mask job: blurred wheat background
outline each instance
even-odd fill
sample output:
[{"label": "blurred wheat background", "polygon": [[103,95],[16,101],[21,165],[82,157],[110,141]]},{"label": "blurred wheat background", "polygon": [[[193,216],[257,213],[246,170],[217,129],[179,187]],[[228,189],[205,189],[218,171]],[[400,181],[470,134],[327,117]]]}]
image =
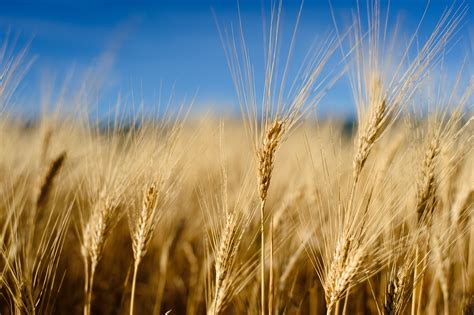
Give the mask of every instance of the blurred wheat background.
[{"label": "blurred wheat background", "polygon": [[[281,45],[281,18],[284,7],[281,2],[272,3],[266,22],[264,81],[256,81],[242,26],[217,23],[242,114],[242,118],[192,114],[190,101],[153,117],[138,108],[133,115],[120,115],[120,103],[107,119],[92,118],[86,108],[89,84],[58,101],[55,107],[30,121],[11,114],[13,94],[32,63],[27,47],[11,54],[6,41],[1,51],[0,110],[0,270],[0,314],[411,314],[474,314],[474,173],[472,99],[474,84],[466,62],[461,60],[459,73],[454,80],[444,80],[439,70],[447,50],[455,41],[469,8],[463,3],[454,3],[440,17],[428,38],[418,39],[416,28],[406,40],[400,54],[391,54],[395,40],[389,37],[379,2],[368,1],[366,21],[358,14],[348,29],[337,29],[313,45],[298,71],[290,71],[293,44]],[[356,107],[355,123],[329,117],[320,119],[312,114],[336,80],[348,78]],[[63,111],[64,103],[71,104],[74,110]]]}]

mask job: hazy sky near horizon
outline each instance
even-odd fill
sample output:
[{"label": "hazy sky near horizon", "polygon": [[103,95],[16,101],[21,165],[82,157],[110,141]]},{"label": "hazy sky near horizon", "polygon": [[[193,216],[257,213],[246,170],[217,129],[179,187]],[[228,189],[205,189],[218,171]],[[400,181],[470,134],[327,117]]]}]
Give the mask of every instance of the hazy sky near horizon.
[{"label": "hazy sky near horizon", "polygon": [[[237,23],[237,0],[213,0],[117,1],[17,0],[12,1],[0,1],[0,34],[3,42],[7,37],[18,48],[31,40],[28,57],[36,57],[35,63],[24,79],[16,94],[17,110],[34,113],[39,110],[41,99],[54,103],[55,96],[65,82],[70,82],[67,89],[74,90],[87,78],[92,86],[97,87],[101,92],[92,100],[104,109],[115,103],[119,94],[124,106],[136,106],[142,99],[147,107],[155,107],[161,94],[161,102],[165,104],[174,90],[174,104],[195,98],[194,111],[210,109],[225,112],[235,112],[239,108],[213,12],[222,27]],[[297,68],[310,44],[319,38],[324,38],[334,27],[330,12],[329,1],[305,0],[297,36],[297,43],[292,64]],[[269,1],[240,0],[241,14],[254,68],[257,76],[261,75],[263,68],[262,4],[268,14]],[[445,58],[446,68],[453,73],[458,70],[466,56],[473,56],[473,8],[469,8],[454,42],[456,46]],[[398,18],[402,34],[411,34],[416,27],[428,2],[420,0],[392,0],[390,4],[390,23],[394,25]],[[351,91],[347,80],[342,78],[327,95],[320,105],[320,111],[344,115],[353,113],[353,103]],[[429,4],[426,16],[419,33],[420,39],[426,38],[444,10],[451,5],[451,1],[432,0]],[[351,15],[356,9],[356,1],[331,0],[338,26],[342,29],[351,24]],[[285,0],[283,4],[283,36],[289,35],[301,2]],[[361,9],[365,10],[366,0],[360,0]],[[472,73],[472,62],[465,68]],[[382,8],[387,8],[387,1],[382,1]],[[48,90],[54,96],[48,100]]]}]

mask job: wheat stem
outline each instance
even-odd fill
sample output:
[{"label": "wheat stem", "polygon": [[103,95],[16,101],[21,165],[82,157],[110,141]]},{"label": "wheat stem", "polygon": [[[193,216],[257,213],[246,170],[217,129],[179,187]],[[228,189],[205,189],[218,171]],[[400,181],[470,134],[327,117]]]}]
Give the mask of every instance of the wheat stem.
[{"label": "wheat stem", "polygon": [[93,284],[94,280],[95,272],[96,267],[94,263],[92,263],[89,277],[88,284],[88,288],[86,294],[86,302],[84,308],[84,315],[90,315],[91,313],[92,292],[93,288]]},{"label": "wheat stem", "polygon": [[273,314],[273,309],[274,289],[273,268],[273,216],[271,216],[270,227],[270,260],[269,273],[270,271],[269,278],[269,315]]},{"label": "wheat stem", "polygon": [[136,260],[134,264],[134,268],[133,275],[131,292],[130,311],[130,315],[133,315],[134,313],[134,304],[135,298],[136,284],[138,269],[140,261],[138,260]]},{"label": "wheat stem", "polygon": [[339,315],[340,311],[340,300],[337,300],[335,306],[335,315]]},{"label": "wheat stem", "polygon": [[87,305],[89,288],[89,265],[87,259],[83,259],[85,260],[84,267],[84,295],[85,299],[84,308],[83,313],[84,311],[84,315],[88,315],[90,312],[90,310]]},{"label": "wheat stem", "polygon": [[261,275],[261,309],[262,315],[266,314],[265,313],[265,248],[264,227],[264,216],[265,200],[261,200],[260,207],[260,223],[261,245],[261,250],[260,248],[261,256],[261,271],[260,269]]},{"label": "wheat stem", "polygon": [[414,278],[413,280],[414,282],[412,297],[412,301],[411,314],[414,315],[416,314],[417,306],[417,301],[418,293],[417,295],[419,284],[417,281],[417,277],[419,276],[419,265],[418,267],[419,259],[419,247],[417,244],[416,248],[415,259]]}]

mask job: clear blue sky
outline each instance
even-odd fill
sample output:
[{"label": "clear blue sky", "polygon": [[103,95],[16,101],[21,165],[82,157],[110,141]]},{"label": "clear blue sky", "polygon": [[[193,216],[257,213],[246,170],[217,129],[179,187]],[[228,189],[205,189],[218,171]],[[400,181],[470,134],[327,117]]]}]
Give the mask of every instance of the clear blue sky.
[{"label": "clear blue sky", "polygon": [[[84,72],[91,68],[98,68],[97,72],[104,83],[98,102],[103,107],[113,104],[120,92],[125,103],[143,98],[147,106],[153,106],[161,88],[165,100],[174,86],[177,101],[196,94],[195,111],[211,106],[223,111],[231,111],[238,108],[234,90],[216,25],[211,9],[213,8],[220,23],[226,25],[237,20],[237,0],[212,0],[118,1],[16,0],[12,1],[0,1],[0,35],[4,38],[7,30],[19,36],[18,48],[26,41],[32,39],[28,55],[37,57],[33,67],[25,79],[17,94],[23,105],[18,110],[32,113],[38,110],[41,92],[50,86],[55,92],[61,87],[67,74],[74,70],[71,86],[82,80]],[[328,0],[306,0],[297,39],[296,66],[310,42],[333,29]],[[262,0],[240,0],[242,14],[255,68],[262,69]],[[401,17],[402,30],[413,31],[425,8],[427,1],[415,0],[392,1],[390,7],[392,22]],[[327,96],[320,106],[322,111],[343,114],[353,113],[352,97],[346,81],[342,79]],[[459,65],[463,55],[472,54],[473,22],[472,7],[470,8],[462,29],[458,36],[457,48],[446,60],[447,65]],[[419,36],[426,36],[444,9],[450,5],[448,1],[432,0],[429,6],[428,15]],[[331,0],[339,25],[349,25],[351,11],[355,9],[355,1],[345,1]],[[285,0],[284,5],[284,22],[291,26],[299,6],[299,1]],[[382,1],[382,7],[386,7],[386,1]],[[269,1],[263,1],[267,7]]]}]

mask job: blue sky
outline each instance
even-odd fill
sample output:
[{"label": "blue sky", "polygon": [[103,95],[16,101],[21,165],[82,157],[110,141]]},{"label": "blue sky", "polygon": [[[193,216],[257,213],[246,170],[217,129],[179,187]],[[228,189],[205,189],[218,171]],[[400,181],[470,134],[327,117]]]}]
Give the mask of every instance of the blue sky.
[{"label": "blue sky", "polygon": [[[114,1],[101,1],[17,0],[13,1],[0,1],[0,34],[3,39],[10,30],[10,41],[18,36],[17,47],[30,40],[29,56],[37,58],[17,92],[17,112],[36,113],[39,109],[39,100],[45,98],[45,91],[52,91],[54,96],[71,74],[69,89],[73,90],[84,80],[86,71],[92,71],[92,85],[101,84],[99,97],[95,101],[100,107],[105,108],[115,103],[119,93],[123,104],[128,106],[142,99],[149,108],[155,106],[161,90],[161,100],[165,103],[173,90],[175,103],[195,97],[194,111],[210,109],[225,112],[235,112],[238,107],[235,94],[215,20],[211,8],[215,11],[218,21],[223,26],[237,21],[237,0],[218,0]],[[333,29],[328,1],[306,0],[299,29],[294,64],[298,64],[310,42]],[[262,1],[240,0],[241,12],[255,69],[262,69],[263,52],[262,29]],[[400,18],[402,30],[413,31],[425,8],[427,1],[415,0],[401,0],[390,3],[391,20]],[[342,79],[328,94],[320,106],[321,111],[344,115],[353,113],[353,103],[347,80]],[[446,59],[446,64],[455,69],[466,54],[472,54],[473,15],[471,7],[464,21],[463,28],[457,36],[457,47]],[[429,6],[427,16],[420,33],[420,37],[426,36],[442,13],[452,2],[432,0]],[[348,25],[356,2],[331,0],[339,26]],[[284,29],[289,32],[301,2],[287,0],[284,4]],[[387,2],[382,0],[382,7],[387,7]],[[263,1],[267,8],[269,1]]]}]

